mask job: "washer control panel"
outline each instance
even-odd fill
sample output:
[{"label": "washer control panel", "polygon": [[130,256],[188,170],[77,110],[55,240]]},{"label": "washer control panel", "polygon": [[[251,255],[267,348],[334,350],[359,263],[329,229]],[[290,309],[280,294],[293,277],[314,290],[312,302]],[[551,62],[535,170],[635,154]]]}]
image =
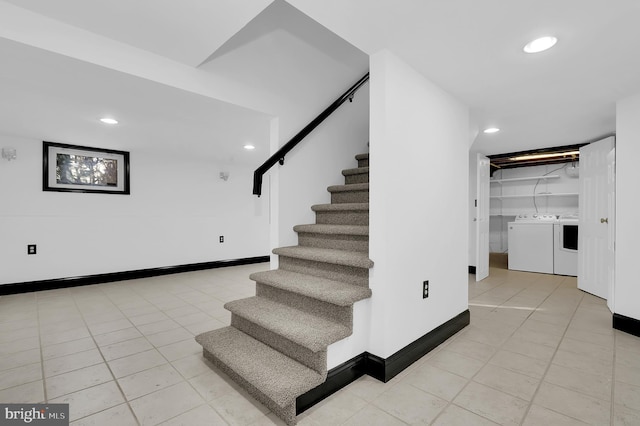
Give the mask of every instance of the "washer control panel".
[{"label": "washer control panel", "polygon": [[558,216],[553,214],[523,213],[525,214],[520,214],[516,216],[515,220],[518,221],[536,222],[540,221],[545,222],[558,222]]}]

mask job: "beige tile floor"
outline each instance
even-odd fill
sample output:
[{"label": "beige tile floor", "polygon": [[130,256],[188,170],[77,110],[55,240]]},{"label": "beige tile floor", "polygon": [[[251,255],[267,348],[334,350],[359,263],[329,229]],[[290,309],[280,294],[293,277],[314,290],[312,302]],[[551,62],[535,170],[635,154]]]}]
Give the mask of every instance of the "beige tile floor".
[{"label": "beige tile floor", "polygon": [[[489,278],[477,283],[469,276],[469,303],[472,324],[385,384],[365,376],[299,416],[300,425],[393,425],[416,424],[449,425],[640,425],[640,339],[611,329],[611,316],[603,300],[576,290],[576,278],[509,271],[494,265]],[[267,269],[266,263],[123,282],[0,297],[0,402],[70,402],[72,425],[255,425],[282,424],[267,409],[247,396],[205,360],[193,335],[228,324],[229,314],[223,307],[224,302],[254,294],[254,285],[247,277],[253,271]]]}]

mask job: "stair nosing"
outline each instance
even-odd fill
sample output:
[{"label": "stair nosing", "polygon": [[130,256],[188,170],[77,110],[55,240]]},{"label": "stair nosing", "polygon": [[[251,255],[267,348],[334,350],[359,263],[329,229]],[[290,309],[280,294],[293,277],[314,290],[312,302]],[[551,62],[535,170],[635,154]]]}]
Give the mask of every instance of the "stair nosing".
[{"label": "stair nosing", "polygon": [[342,170],[342,175],[344,176],[355,175],[364,174],[368,174],[369,172],[369,166],[364,166],[366,167],[361,167],[353,168]]},{"label": "stair nosing", "polygon": [[287,247],[281,247],[273,249],[272,253],[281,256],[332,264],[344,266],[348,266],[360,268],[369,269],[373,267],[373,263],[368,257],[368,253],[352,251],[320,248],[301,246],[289,246]]},{"label": "stair nosing", "polygon": [[369,225],[343,225],[321,224],[302,224],[293,226],[293,230],[298,233],[309,233],[327,235],[337,235],[360,236],[369,236]]},{"label": "stair nosing", "polygon": [[352,192],[365,191],[369,191],[370,188],[369,183],[358,183],[356,184],[334,185],[327,187],[328,192],[334,193],[341,192]]},{"label": "stair nosing", "polygon": [[[328,345],[351,335],[352,331],[347,327],[329,320],[300,310],[278,302],[259,296],[250,297],[229,302],[224,305],[225,309],[229,310],[232,314],[240,317],[256,325],[279,335],[293,342],[314,352],[325,350]],[[267,306],[271,305],[268,310],[272,312],[277,310],[281,314],[288,314],[297,321],[287,321],[281,322],[273,321],[273,319],[263,315],[254,308],[250,312],[241,310],[245,305],[250,303]],[[318,325],[310,327],[306,324],[302,327],[309,330],[299,334],[288,334],[282,330],[282,325],[286,323],[289,327],[292,323],[300,325],[303,319],[310,320],[308,325]],[[311,339],[311,337],[319,337],[318,331],[319,329],[324,331],[329,330],[337,334],[331,337],[331,333],[327,333],[321,341]],[[291,331],[290,326],[287,331]]]},{"label": "stair nosing", "polygon": [[[277,269],[268,271],[257,272],[250,275],[250,279],[259,283],[324,302],[339,306],[351,306],[356,302],[371,297],[371,290],[367,287],[354,285],[342,282],[295,272]],[[339,287],[343,290],[348,289],[350,294],[357,297],[338,297],[343,294],[335,291],[324,293],[315,290],[323,287],[332,288]],[[287,279],[304,281],[308,286],[293,286],[282,284],[282,278]]]},{"label": "stair nosing", "polygon": [[311,208],[314,211],[350,211],[348,210],[357,211],[369,211],[369,203],[330,203],[328,204],[320,204],[312,205]]}]

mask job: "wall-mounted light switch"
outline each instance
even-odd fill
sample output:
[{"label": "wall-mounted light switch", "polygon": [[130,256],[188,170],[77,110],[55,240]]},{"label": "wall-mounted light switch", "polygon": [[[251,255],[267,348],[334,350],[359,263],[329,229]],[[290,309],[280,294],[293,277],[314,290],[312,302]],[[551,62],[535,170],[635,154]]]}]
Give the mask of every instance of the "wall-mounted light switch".
[{"label": "wall-mounted light switch", "polygon": [[29,244],[27,247],[27,254],[30,255],[35,255],[37,252],[37,248],[35,244]]},{"label": "wall-mounted light switch", "polygon": [[427,280],[423,282],[423,299],[426,298],[428,298],[429,294],[429,281]]},{"label": "wall-mounted light switch", "polygon": [[224,236],[219,236],[219,241],[220,243],[224,243]]}]

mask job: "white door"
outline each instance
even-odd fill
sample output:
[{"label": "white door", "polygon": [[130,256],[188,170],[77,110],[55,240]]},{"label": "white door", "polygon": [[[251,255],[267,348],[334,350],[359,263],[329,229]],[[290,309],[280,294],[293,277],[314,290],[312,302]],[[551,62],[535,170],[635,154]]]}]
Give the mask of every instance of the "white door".
[{"label": "white door", "polygon": [[614,303],[615,271],[615,190],[615,147],[607,154],[608,184],[608,229],[607,248],[608,254],[607,258],[608,280],[608,291],[607,304],[611,312],[614,313]]},{"label": "white door", "polygon": [[608,289],[608,249],[608,183],[607,156],[613,148],[614,140],[611,136],[603,140],[586,145],[580,148],[580,158],[579,225],[578,266],[578,288],[582,290],[602,298],[607,298]]},{"label": "white door", "polygon": [[490,223],[489,208],[490,198],[489,200],[490,190],[490,163],[489,159],[481,154],[477,154],[477,169],[476,212],[476,276],[476,281],[480,281],[489,275],[489,227]]}]

